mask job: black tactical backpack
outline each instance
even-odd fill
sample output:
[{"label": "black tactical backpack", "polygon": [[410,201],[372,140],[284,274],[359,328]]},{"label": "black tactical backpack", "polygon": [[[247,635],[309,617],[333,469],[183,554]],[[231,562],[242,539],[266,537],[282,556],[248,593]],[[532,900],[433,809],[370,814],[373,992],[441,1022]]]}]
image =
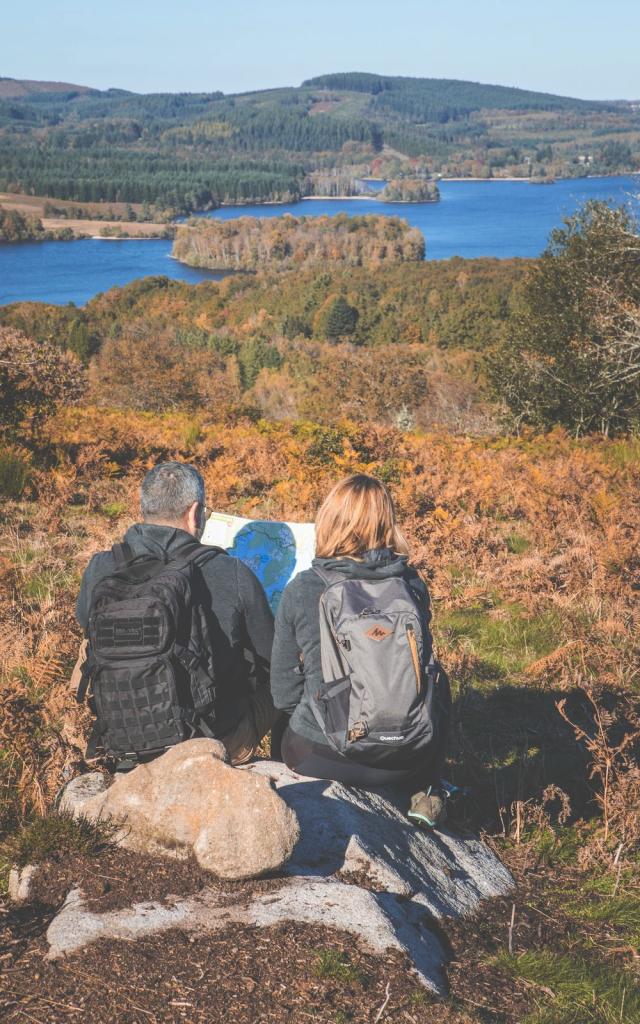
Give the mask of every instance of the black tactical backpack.
[{"label": "black tactical backpack", "polygon": [[116,569],[93,588],[89,613],[88,654],[77,699],[82,700],[91,686],[89,703],[97,718],[86,755],[94,756],[98,747],[118,759],[145,760],[194,735],[212,735],[216,693],[213,666],[213,638],[207,606],[208,592],[199,568],[222,551],[218,548],[204,547],[195,541],[192,548],[167,561],[150,556],[135,557],[126,542],[112,547]]},{"label": "black tactical backpack", "polygon": [[421,613],[411,587],[403,578],[357,579],[314,567],[326,587],[320,602],[320,631],[323,684],[311,702],[311,708],[329,744],[350,760],[371,766],[400,768],[414,764],[426,753],[434,737],[433,699],[444,673],[431,654],[425,639]]}]

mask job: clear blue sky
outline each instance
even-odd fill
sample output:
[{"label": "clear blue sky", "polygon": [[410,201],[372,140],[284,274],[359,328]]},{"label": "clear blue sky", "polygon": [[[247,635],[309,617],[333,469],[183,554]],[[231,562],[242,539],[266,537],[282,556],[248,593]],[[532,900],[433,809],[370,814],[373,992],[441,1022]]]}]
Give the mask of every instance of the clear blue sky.
[{"label": "clear blue sky", "polygon": [[433,77],[448,77],[519,86],[586,98],[640,98],[640,0],[459,0],[453,3],[429,0],[213,0],[34,0],[4,5],[0,43],[0,76],[65,81],[102,88],[116,86],[138,91],[238,91],[301,83],[304,78],[327,72],[354,70]]}]

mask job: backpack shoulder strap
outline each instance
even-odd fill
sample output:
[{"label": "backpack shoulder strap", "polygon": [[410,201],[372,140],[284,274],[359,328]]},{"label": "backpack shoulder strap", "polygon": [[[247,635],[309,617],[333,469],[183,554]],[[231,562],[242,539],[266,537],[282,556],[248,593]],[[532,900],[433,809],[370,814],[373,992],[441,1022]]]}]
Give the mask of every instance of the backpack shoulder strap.
[{"label": "backpack shoulder strap", "polygon": [[335,583],[341,582],[345,580],[345,577],[342,573],[329,571],[321,568],[313,564],[312,569],[320,578],[323,582],[326,588]]},{"label": "backpack shoulder strap", "polygon": [[121,569],[127,566],[135,557],[131,548],[126,540],[112,546],[111,550],[117,569]]},{"label": "backpack shoulder strap", "polygon": [[107,575],[125,579],[132,583],[143,581],[161,573],[167,565],[167,557],[157,556],[151,553],[144,553],[137,556],[127,541],[112,545],[111,552],[114,562],[114,569]]},{"label": "backpack shoulder strap", "polygon": [[151,554],[147,556],[136,556],[129,544],[125,541],[113,545],[111,551],[114,559],[117,573],[127,568],[134,562],[158,562],[158,571],[162,571],[165,566],[171,564],[180,569],[192,564],[203,565],[219,554],[226,553],[224,549],[214,546],[202,545],[194,539],[186,554],[179,554],[172,558],[164,557],[164,559]]}]

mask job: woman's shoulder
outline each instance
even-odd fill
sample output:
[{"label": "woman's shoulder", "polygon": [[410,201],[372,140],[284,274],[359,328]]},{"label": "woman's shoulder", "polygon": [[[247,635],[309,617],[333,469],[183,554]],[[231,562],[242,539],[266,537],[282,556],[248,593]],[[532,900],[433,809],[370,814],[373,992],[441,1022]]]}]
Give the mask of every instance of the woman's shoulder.
[{"label": "woman's shoulder", "polygon": [[293,596],[298,596],[310,590],[320,590],[324,588],[324,584],[318,573],[314,569],[310,568],[299,572],[290,580],[285,589],[285,594],[288,593]]},{"label": "woman's shoulder", "polygon": [[307,569],[299,572],[288,582],[284,590],[281,602],[287,610],[294,611],[301,606],[305,599],[310,595],[316,596],[320,594],[325,587],[319,575],[312,569]]}]

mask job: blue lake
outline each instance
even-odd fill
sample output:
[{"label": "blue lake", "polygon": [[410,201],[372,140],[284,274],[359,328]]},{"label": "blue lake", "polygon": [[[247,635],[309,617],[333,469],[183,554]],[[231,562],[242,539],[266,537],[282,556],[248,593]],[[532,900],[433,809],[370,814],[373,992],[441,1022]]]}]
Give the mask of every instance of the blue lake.
[{"label": "blue lake", "polygon": [[[275,217],[286,213],[309,216],[339,213],[393,215],[403,217],[425,234],[428,259],[446,259],[452,257],[534,257],[545,248],[550,231],[585,201],[598,198],[615,204],[628,203],[640,214],[640,175],[633,176],[564,180],[551,185],[532,185],[527,182],[441,181],[441,202],[426,204],[388,204],[373,200],[309,200],[291,204],[225,207],[206,215],[225,220],[243,216]],[[97,293],[148,275],[163,275],[192,283],[208,279],[218,279],[224,275],[190,268],[170,258],[171,242],[166,240],[86,240],[79,241],[0,244],[0,304],[24,300],[83,304]]]}]

